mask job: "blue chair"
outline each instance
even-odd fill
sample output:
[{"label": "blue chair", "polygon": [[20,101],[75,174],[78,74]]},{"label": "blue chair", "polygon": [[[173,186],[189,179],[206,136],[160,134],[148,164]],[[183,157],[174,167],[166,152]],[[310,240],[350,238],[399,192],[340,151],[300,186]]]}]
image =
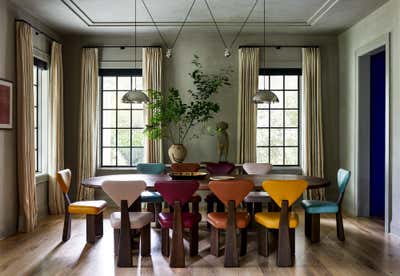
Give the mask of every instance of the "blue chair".
[{"label": "blue chair", "polygon": [[343,199],[344,193],[349,181],[351,173],[347,170],[339,169],[337,175],[337,182],[339,190],[339,196],[336,202],[325,201],[315,200],[303,200],[301,204],[305,211],[305,233],[308,238],[313,242],[319,242],[320,238],[320,214],[325,214],[327,213],[336,214],[337,232],[337,236],[339,240],[344,241],[345,239],[343,224],[343,220],[341,212],[341,204]]},{"label": "blue chair", "polygon": [[[156,228],[161,228],[157,219],[156,219],[159,213],[161,212],[163,199],[160,193],[148,191],[141,192],[141,202],[147,203],[147,210],[153,214],[153,222],[156,222]],[[165,171],[165,165],[161,163],[137,163],[137,169],[138,173],[145,174],[163,174]]]}]

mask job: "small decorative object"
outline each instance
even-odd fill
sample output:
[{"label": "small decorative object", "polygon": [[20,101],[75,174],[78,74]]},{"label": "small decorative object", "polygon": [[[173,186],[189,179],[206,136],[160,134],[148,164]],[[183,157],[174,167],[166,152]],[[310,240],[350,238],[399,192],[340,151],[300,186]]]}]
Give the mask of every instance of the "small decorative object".
[{"label": "small decorative object", "polygon": [[209,174],[206,172],[171,172],[170,174],[169,172],[170,177],[174,180],[182,180],[199,179],[203,179]]},{"label": "small decorative object", "polygon": [[229,150],[229,136],[227,132],[228,127],[229,127],[228,123],[224,122],[225,121],[221,121],[216,124],[216,125],[215,129],[208,128],[208,132],[213,136],[217,136],[217,151],[219,159],[219,162],[223,161],[227,161],[227,158]]},{"label": "small decorative object", "polygon": [[184,103],[178,89],[172,88],[165,94],[160,91],[149,90],[150,101],[148,106],[152,111],[153,115],[150,119],[149,125],[146,126],[145,132],[150,139],[156,139],[165,138],[169,140],[172,145],[169,149],[168,153],[172,162],[183,162],[186,156],[187,151],[183,145],[186,139],[192,139],[199,138],[200,134],[191,132],[192,128],[201,123],[205,124],[208,120],[213,118],[219,112],[220,108],[219,104],[213,101],[211,97],[218,92],[220,88],[226,85],[230,85],[229,78],[230,70],[223,69],[217,74],[206,73],[199,61],[199,57],[195,55],[192,63],[196,69],[188,75],[193,79],[195,90],[187,90],[190,102]]},{"label": "small decorative object", "polygon": [[231,56],[231,52],[229,48],[225,48],[224,50],[224,54],[226,58],[229,58]]},{"label": "small decorative object", "polygon": [[170,59],[172,56],[172,49],[167,49],[166,54],[166,58]]},{"label": "small decorative object", "polygon": [[13,108],[12,102],[13,96],[13,83],[9,81],[5,80],[0,80],[0,128],[6,129],[10,129],[13,127],[12,122],[13,112],[12,108]]}]

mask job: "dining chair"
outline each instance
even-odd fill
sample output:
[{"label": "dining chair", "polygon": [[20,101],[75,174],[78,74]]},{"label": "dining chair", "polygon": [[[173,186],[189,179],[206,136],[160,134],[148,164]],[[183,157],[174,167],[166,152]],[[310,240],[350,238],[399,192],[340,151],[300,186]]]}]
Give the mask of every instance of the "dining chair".
[{"label": "dining chair", "polygon": [[[145,191],[141,193],[140,199],[141,197],[141,202],[146,203],[147,207],[147,211],[152,212],[153,214],[153,222],[156,222],[156,227],[159,228],[160,226],[157,219],[157,215],[161,212],[163,199],[161,195],[157,192],[153,191]],[[137,166],[137,172],[141,174],[150,174],[157,175],[165,173],[165,165],[161,163],[138,163]]]},{"label": "dining chair", "polygon": [[[271,201],[269,195],[264,191],[252,191],[244,198],[244,202],[246,205],[247,211],[250,213],[251,219],[250,225],[254,225],[255,220],[254,219],[254,214],[258,212],[262,212],[262,207],[263,203],[267,204],[269,205]],[[243,163],[243,170],[249,175],[264,175],[269,174],[272,170],[273,166],[268,163]],[[268,209],[271,210],[270,206]]]},{"label": "dining chair", "polygon": [[336,214],[337,238],[342,241],[346,240],[345,239],[342,214],[341,213],[341,205],[344,195],[347,186],[350,179],[351,173],[350,171],[343,169],[339,169],[337,173],[337,183],[339,191],[339,195],[336,202],[315,200],[302,200],[302,206],[305,211],[305,233],[308,238],[313,242],[319,242],[320,238],[320,214]]},{"label": "dining chair", "polygon": [[241,238],[240,243],[240,256],[244,256],[247,252],[247,227],[250,220],[250,215],[246,212],[237,212],[236,209],[243,199],[250,191],[254,189],[254,182],[247,180],[229,180],[225,181],[211,181],[208,185],[210,189],[227,208],[228,212],[210,212],[207,216],[207,221],[211,226],[211,248],[210,250],[212,255],[219,256],[220,242],[220,230],[226,230],[225,243],[224,267],[239,267],[239,255],[237,245],[237,239],[236,230],[240,229]]},{"label": "dining chair", "polygon": [[171,171],[174,172],[195,172],[199,171],[200,167],[200,164],[196,163],[172,163],[171,166]]},{"label": "dining chair", "polygon": [[72,203],[68,195],[68,192],[70,188],[71,180],[72,175],[70,169],[63,169],[65,170],[58,171],[56,175],[56,179],[63,193],[64,198],[65,210],[65,214],[63,231],[62,240],[64,242],[70,239],[71,233],[71,214],[77,214],[86,215],[86,237],[87,243],[94,243],[103,236],[103,212],[107,205],[106,201],[102,200],[84,201],[77,201]]},{"label": "dining chair", "polygon": [[[183,241],[183,228],[190,229],[190,256],[194,256],[198,255],[199,225],[198,225],[201,220],[201,215],[199,211],[198,201],[192,203],[192,212],[182,212],[182,207],[192,199],[192,196],[199,187],[199,182],[192,180],[173,180],[171,181],[160,181],[155,183],[155,188],[161,194],[163,198],[173,209],[168,213],[161,212],[158,216],[158,218],[162,231],[162,254],[167,257],[170,257],[170,267],[185,267],[185,253]],[[170,246],[169,229],[172,229],[172,246]]]},{"label": "dining chair", "polygon": [[152,220],[152,213],[148,212],[129,212],[128,208],[129,208],[146,188],[146,183],[143,181],[110,181],[112,180],[102,182],[102,188],[105,193],[109,195],[114,202],[122,209],[118,212],[113,212],[110,216],[110,221],[111,225],[114,230],[114,254],[118,256],[117,266],[122,267],[132,267],[132,242],[134,232],[130,230],[140,231],[140,251],[142,258],[150,255],[151,246],[150,237],[150,224]]},{"label": "dining chair", "polygon": [[295,253],[295,229],[298,225],[298,215],[294,212],[289,212],[289,209],[304,192],[308,185],[305,180],[268,180],[263,182],[263,188],[280,208],[280,212],[260,212],[255,214],[255,219],[258,224],[260,224],[258,236],[258,251],[260,255],[267,256],[269,255],[269,237],[268,239],[269,230],[278,230],[277,265],[281,267],[293,266],[293,257]]}]

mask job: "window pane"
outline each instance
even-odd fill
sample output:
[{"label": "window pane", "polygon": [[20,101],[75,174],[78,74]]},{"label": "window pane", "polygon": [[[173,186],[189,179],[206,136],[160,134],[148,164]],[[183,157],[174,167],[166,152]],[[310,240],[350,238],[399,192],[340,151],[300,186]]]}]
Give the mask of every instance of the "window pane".
[{"label": "window pane", "polygon": [[109,77],[105,76],[101,78],[103,78],[103,90],[116,90],[116,77]]},{"label": "window pane", "polygon": [[143,90],[143,78],[141,77],[133,77],[133,85],[135,89],[139,90]]},{"label": "window pane", "polygon": [[102,134],[102,141],[103,147],[111,146],[115,146],[116,144],[116,130],[112,129],[103,129]]},{"label": "window pane", "polygon": [[269,109],[270,108],[270,104],[266,103],[262,104],[257,104],[257,108],[261,108],[266,109],[264,108]]},{"label": "window pane", "polygon": [[132,112],[132,127],[135,128],[144,128],[144,111],[142,110],[135,110],[133,111]]},{"label": "window pane", "polygon": [[260,163],[269,163],[269,158],[268,153],[269,155],[268,148],[257,148],[257,162]]},{"label": "window pane", "polygon": [[34,142],[35,140],[34,144],[34,148],[37,149],[38,147],[38,136],[37,129],[35,129],[34,132]]},{"label": "window pane", "polygon": [[296,110],[286,110],[285,113],[285,126],[288,127],[297,127],[298,125],[298,111]]},{"label": "window pane", "polygon": [[144,146],[145,134],[144,134],[142,129],[133,129],[132,132],[132,146],[136,146],[136,147],[140,146]]},{"label": "window pane", "polygon": [[283,165],[283,148],[272,148],[270,149],[271,159],[271,164],[276,165]]},{"label": "window pane", "polygon": [[130,129],[119,129],[118,132],[118,144],[119,148],[121,146],[126,147],[130,147]]},{"label": "window pane", "polygon": [[116,164],[116,149],[114,148],[103,148],[103,152],[102,156],[103,166],[115,166]]},{"label": "window pane", "polygon": [[116,112],[114,111],[103,111],[103,127],[116,127]]},{"label": "window pane", "polygon": [[32,87],[34,88],[34,106],[37,106],[38,105],[38,101],[37,96],[38,96],[37,91],[37,86]]},{"label": "window pane", "polygon": [[257,138],[256,142],[257,146],[269,146],[269,129],[258,129],[257,132]]},{"label": "window pane", "polygon": [[298,148],[285,148],[285,165],[298,165]]},{"label": "window pane", "polygon": [[283,125],[283,111],[281,110],[271,110],[271,127],[282,127]]},{"label": "window pane", "polygon": [[115,109],[117,108],[116,103],[116,92],[103,92],[103,109]]},{"label": "window pane", "polygon": [[37,85],[37,68],[35,65],[33,68],[33,84],[36,85]]},{"label": "window pane", "polygon": [[297,90],[298,88],[298,76],[285,76],[285,89],[293,89]]},{"label": "window pane", "polygon": [[264,90],[265,88],[264,79],[265,77],[261,75],[259,75],[258,80],[258,89],[260,90]]},{"label": "window pane", "polygon": [[118,92],[118,96],[117,101],[118,109],[129,109],[131,108],[131,104],[127,104],[122,102],[122,98],[126,93],[126,91],[121,91],[123,92]]},{"label": "window pane", "polygon": [[[272,146],[283,146],[283,130],[281,129],[271,129],[270,131],[271,139],[270,137],[271,145]],[[271,155],[272,157],[272,154]]]},{"label": "window pane", "polygon": [[36,107],[34,107],[34,127],[37,128],[38,127],[37,112],[38,108]]},{"label": "window pane", "polygon": [[144,149],[142,148],[132,148],[132,165],[135,165],[139,163],[143,162],[144,158]]},{"label": "window pane", "polygon": [[278,98],[279,102],[273,103],[271,103],[270,108],[272,109],[283,108],[283,91],[272,91]]},{"label": "window pane", "polygon": [[131,77],[127,76],[128,77],[123,76],[125,77],[118,77],[118,90],[123,90],[127,91],[131,90]]},{"label": "window pane", "polygon": [[118,127],[123,127],[130,128],[131,124],[131,119],[130,117],[131,115],[129,110],[121,110],[123,111],[118,111]]},{"label": "window pane", "polygon": [[283,76],[270,76],[270,89],[272,90],[276,89],[277,90],[283,90]]},{"label": "window pane", "polygon": [[257,127],[268,127],[269,125],[269,111],[267,110],[258,110],[257,113]]},{"label": "window pane", "polygon": [[285,129],[285,146],[298,146],[298,129]]},{"label": "window pane", "polygon": [[298,108],[298,92],[296,91],[286,91],[285,94],[285,108]]},{"label": "window pane", "polygon": [[118,166],[129,166],[130,164],[130,148],[118,148],[117,151],[117,162]]}]

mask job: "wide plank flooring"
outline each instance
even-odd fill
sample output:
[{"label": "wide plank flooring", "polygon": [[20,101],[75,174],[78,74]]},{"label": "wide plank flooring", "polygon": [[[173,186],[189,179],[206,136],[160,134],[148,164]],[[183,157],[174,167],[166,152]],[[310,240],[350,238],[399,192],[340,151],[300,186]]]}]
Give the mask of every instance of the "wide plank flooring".
[{"label": "wide plank flooring", "polygon": [[[86,244],[85,231],[85,221],[83,217],[73,217],[71,239],[65,243],[61,243],[61,237],[63,222],[63,216],[50,216],[42,220],[35,232],[27,234],[19,234],[4,240],[0,241],[0,275],[8,275],[12,276],[25,275],[114,275],[220,275],[326,275],[400,275],[400,238],[385,234],[382,221],[372,219],[345,217],[344,222],[346,242],[337,241],[336,234],[335,220],[333,216],[321,216],[321,243],[311,245],[304,235],[303,215],[300,210],[301,223],[296,232],[296,254],[294,267],[288,268],[280,268],[276,266],[275,252],[268,257],[262,257],[257,254],[256,233],[249,233],[248,255],[240,259],[241,268],[223,268],[223,256],[217,258],[209,254],[209,235],[203,222],[201,226],[199,250],[199,257],[185,259],[188,267],[180,269],[171,269],[168,264],[168,260],[161,255],[160,248],[160,231],[152,229],[151,237],[152,247],[152,256],[147,258],[134,257],[135,268],[117,268],[113,252],[113,232],[108,220],[108,214],[105,214],[104,231],[104,237],[93,245]],[[188,242],[185,246],[188,251]]]}]

